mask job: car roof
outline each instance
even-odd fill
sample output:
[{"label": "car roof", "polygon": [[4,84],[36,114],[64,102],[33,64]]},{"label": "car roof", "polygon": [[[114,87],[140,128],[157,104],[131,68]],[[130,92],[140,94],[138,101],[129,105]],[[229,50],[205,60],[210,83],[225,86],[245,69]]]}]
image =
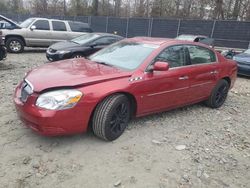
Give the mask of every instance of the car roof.
[{"label": "car roof", "polygon": [[182,34],[177,37],[181,36],[194,37],[206,37],[207,38],[209,36],[202,35],[198,35],[186,34]]},{"label": "car roof", "polygon": [[179,36],[175,38],[181,40],[186,40],[193,41],[197,38],[209,38],[207,36],[203,35],[193,35],[189,34],[191,35],[187,34],[181,34],[183,35],[179,35]]},{"label": "car roof", "polygon": [[54,21],[65,21],[69,22],[78,23],[82,24],[89,25],[88,23],[78,21],[70,20],[64,20],[56,19],[52,19],[41,17],[32,17],[28,19],[40,19]]},{"label": "car roof", "polygon": [[116,34],[108,33],[96,32],[92,32],[95,34],[97,34],[101,36],[111,36],[121,38],[125,38],[121,36]]},{"label": "car roof", "polygon": [[129,38],[124,40],[131,42],[136,42],[140,43],[156,45],[160,46],[169,44],[170,45],[180,45],[182,44],[197,45],[209,48],[211,48],[207,45],[202,43],[190,41],[180,40],[176,39],[164,38],[148,37],[136,37],[132,38]]},{"label": "car roof", "polygon": [[133,37],[135,38],[130,38],[126,40],[136,42],[143,43],[157,45],[162,45],[170,41],[173,41],[174,39],[165,38],[149,37]]}]

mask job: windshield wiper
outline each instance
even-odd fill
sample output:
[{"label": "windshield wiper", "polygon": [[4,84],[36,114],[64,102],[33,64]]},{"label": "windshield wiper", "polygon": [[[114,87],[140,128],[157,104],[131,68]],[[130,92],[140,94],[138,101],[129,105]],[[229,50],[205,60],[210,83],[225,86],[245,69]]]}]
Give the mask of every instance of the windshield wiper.
[{"label": "windshield wiper", "polygon": [[99,64],[105,65],[108,66],[112,67],[114,66],[105,62],[99,61],[93,61]]},{"label": "windshield wiper", "polygon": [[77,42],[71,40],[71,42],[75,43],[76,44],[81,44]]}]

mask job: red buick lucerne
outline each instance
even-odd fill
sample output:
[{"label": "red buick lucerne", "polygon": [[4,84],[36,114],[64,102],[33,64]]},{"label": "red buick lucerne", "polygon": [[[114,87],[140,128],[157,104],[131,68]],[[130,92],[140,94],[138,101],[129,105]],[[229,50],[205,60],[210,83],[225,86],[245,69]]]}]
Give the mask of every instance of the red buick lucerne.
[{"label": "red buick lucerne", "polygon": [[139,37],[136,38],[126,39],[105,48],[86,59],[84,58],[66,60],[44,65],[29,72],[15,90],[14,100],[17,112],[24,124],[40,134],[53,136],[84,132],[91,126],[95,135],[103,139],[111,141],[119,137],[124,131],[131,117],[137,117],[149,114],[168,110],[204,101],[210,108],[219,108],[225,102],[229,89],[233,87],[236,78],[237,70],[236,62],[227,59],[204,44],[170,39]]}]

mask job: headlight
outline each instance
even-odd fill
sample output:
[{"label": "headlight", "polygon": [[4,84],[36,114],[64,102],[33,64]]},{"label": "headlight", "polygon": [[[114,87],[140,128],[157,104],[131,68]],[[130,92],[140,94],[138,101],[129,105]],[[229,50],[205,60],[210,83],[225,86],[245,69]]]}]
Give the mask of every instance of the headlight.
[{"label": "headlight", "polygon": [[56,53],[63,54],[70,53],[70,51],[59,51]]},{"label": "headlight", "polygon": [[82,94],[80,91],[72,89],[66,89],[64,90],[60,90],[48,92],[40,95],[37,100],[36,102],[36,106],[38,106],[38,107],[50,110],[59,110],[68,109],[73,107],[77,104],[80,99],[82,95]]}]

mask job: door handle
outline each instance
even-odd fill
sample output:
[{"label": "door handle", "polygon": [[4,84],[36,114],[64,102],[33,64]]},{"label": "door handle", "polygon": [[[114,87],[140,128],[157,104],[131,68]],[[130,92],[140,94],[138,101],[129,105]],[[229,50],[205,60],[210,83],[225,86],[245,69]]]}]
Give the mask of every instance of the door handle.
[{"label": "door handle", "polygon": [[210,74],[218,74],[218,71],[214,70],[215,71],[211,71]]},{"label": "door handle", "polygon": [[190,78],[187,76],[182,76],[178,78],[180,79],[178,80],[186,80]]}]

